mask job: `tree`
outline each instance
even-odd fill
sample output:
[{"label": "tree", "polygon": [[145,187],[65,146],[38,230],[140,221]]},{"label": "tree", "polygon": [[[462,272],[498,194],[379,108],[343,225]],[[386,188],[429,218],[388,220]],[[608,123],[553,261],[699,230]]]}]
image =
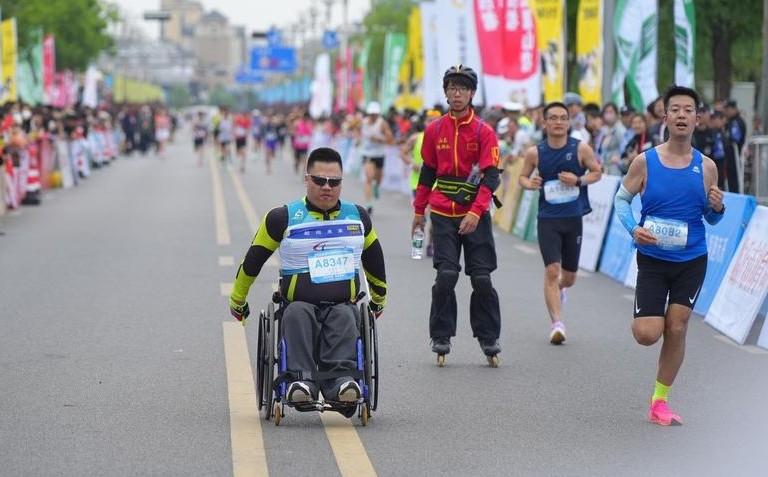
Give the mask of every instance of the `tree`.
[{"label": "tree", "polygon": [[56,63],[58,69],[71,69],[79,71],[85,70],[90,62],[96,59],[100,53],[113,47],[113,40],[107,32],[107,27],[118,19],[117,11],[114,6],[109,6],[100,0],[70,0],[62,1],[40,0],[0,0],[0,11],[3,19],[16,17],[20,52],[33,41],[33,31],[35,27],[42,27],[45,34],[53,34],[56,42]]},{"label": "tree", "polygon": [[170,88],[167,96],[168,100],[168,104],[172,107],[178,109],[188,106],[192,103],[192,96],[190,90],[185,86],[179,85],[175,85]]}]

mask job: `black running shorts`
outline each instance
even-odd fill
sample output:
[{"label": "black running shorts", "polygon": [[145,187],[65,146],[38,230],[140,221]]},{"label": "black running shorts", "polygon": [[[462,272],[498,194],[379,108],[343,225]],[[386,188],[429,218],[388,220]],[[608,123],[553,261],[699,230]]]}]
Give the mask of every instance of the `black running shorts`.
[{"label": "black running shorts", "polygon": [[385,158],[383,156],[367,157],[368,156],[364,157],[364,161],[373,163],[376,168],[380,170],[383,169],[384,165],[384,160]]},{"label": "black running shorts", "polygon": [[537,226],[539,247],[545,266],[555,263],[561,263],[562,269],[571,272],[577,272],[580,254],[582,234],[582,216],[575,217],[555,218],[539,218]]},{"label": "black running shorts", "polygon": [[637,252],[637,263],[638,269],[634,308],[634,318],[655,316],[665,317],[667,303],[680,305],[693,309],[698,298],[701,287],[705,278],[707,266],[707,258],[706,254],[688,261],[680,262],[667,261],[651,257]]},{"label": "black running shorts", "polygon": [[236,149],[240,150],[241,149],[245,147],[246,147],[246,141],[247,141],[246,137],[237,137],[235,140],[236,145]]}]

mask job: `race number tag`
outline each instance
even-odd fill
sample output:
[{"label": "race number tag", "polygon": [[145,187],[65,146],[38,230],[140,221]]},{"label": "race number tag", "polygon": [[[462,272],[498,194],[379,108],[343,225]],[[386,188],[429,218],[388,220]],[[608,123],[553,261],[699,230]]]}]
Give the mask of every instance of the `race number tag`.
[{"label": "race number tag", "polygon": [[339,249],[322,250],[309,255],[308,260],[309,270],[312,282],[317,284],[333,282],[353,279],[355,276],[355,262],[353,248],[337,248]]},{"label": "race number tag", "polygon": [[657,245],[660,249],[673,251],[684,250],[687,244],[688,230],[688,225],[686,222],[670,219],[664,219],[647,215],[643,227],[653,234],[657,239]]},{"label": "race number tag", "polygon": [[544,196],[546,201],[551,204],[560,204],[572,202],[578,199],[580,191],[578,186],[569,186],[557,179],[548,181],[544,185]]}]

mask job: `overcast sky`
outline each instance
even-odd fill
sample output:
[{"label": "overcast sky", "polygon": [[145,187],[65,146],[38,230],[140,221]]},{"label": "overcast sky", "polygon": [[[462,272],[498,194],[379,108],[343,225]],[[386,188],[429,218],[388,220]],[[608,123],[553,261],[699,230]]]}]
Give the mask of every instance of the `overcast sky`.
[{"label": "overcast sky", "polygon": [[[215,9],[227,16],[232,24],[245,26],[249,31],[264,31],[272,25],[284,27],[292,23],[297,23],[300,12],[307,12],[313,4],[319,9],[319,25],[325,20],[325,0],[199,0],[207,11]],[[154,23],[141,20],[142,12],[150,10],[159,10],[160,0],[109,0],[117,4],[133,18],[150,36],[158,37],[159,27]],[[370,8],[371,0],[348,0],[350,22],[360,21]],[[332,10],[332,24],[337,25],[342,21],[342,0],[334,0]]]}]

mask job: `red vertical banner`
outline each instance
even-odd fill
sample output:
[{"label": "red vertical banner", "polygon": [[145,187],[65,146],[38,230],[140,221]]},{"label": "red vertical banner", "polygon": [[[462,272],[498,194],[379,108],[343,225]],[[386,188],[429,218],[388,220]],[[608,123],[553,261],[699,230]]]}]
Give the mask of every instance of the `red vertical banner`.
[{"label": "red vertical banner", "polygon": [[44,101],[47,104],[51,104],[54,100],[55,94],[54,85],[55,63],[55,43],[53,35],[46,35],[43,41],[43,71]]},{"label": "red vertical banner", "polygon": [[506,5],[504,22],[505,26],[503,37],[504,51],[508,53],[505,72],[505,77],[512,80],[525,81],[531,78],[538,72],[539,56],[537,45],[535,21],[533,13],[526,0],[507,0]]},{"label": "red vertical banner", "polygon": [[502,35],[504,7],[505,0],[474,0],[476,30],[478,38],[478,43],[481,57],[483,72],[487,75],[500,77],[504,75],[504,60],[505,62],[502,40]]}]

